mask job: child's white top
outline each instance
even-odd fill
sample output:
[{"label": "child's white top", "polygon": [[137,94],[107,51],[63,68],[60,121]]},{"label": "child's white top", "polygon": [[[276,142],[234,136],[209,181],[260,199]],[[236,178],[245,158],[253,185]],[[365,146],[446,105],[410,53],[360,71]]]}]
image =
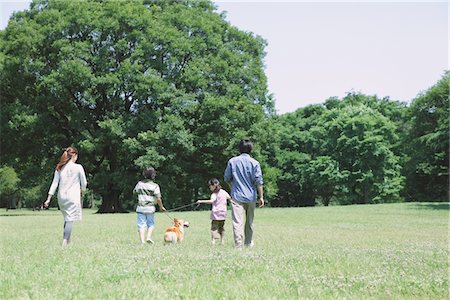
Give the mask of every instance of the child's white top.
[{"label": "child's white top", "polygon": [[219,192],[211,194],[211,200],[213,200],[212,205],[211,216],[211,220],[224,220],[226,219],[227,209],[227,199],[230,199],[230,195],[224,190],[220,188]]},{"label": "child's white top", "polygon": [[150,180],[144,180],[138,182],[134,188],[133,193],[138,195],[138,204],[135,212],[144,213],[155,213],[155,206],[156,200],[161,198],[161,194],[159,185]]}]

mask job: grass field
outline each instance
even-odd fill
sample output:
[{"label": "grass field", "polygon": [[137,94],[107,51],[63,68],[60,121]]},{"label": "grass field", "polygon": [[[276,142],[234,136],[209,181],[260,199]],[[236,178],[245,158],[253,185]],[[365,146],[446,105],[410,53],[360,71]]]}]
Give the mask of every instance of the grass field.
[{"label": "grass field", "polygon": [[449,203],[409,203],[403,204],[302,208],[265,208],[256,210],[255,225],[255,247],[239,251],[233,248],[230,217],[226,222],[227,240],[224,246],[211,246],[209,238],[209,211],[179,212],[170,215],[190,220],[191,227],[187,229],[185,243],[173,246],[163,246],[161,233],[171,225],[168,217],[160,212],[155,215],[155,245],[140,245],[135,223],[136,213],[109,215],[99,215],[85,209],[83,221],[74,223],[72,243],[68,248],[61,248],[63,218],[58,211],[33,212],[25,210],[0,212],[1,259],[0,266],[0,299],[251,299],[449,299]]}]

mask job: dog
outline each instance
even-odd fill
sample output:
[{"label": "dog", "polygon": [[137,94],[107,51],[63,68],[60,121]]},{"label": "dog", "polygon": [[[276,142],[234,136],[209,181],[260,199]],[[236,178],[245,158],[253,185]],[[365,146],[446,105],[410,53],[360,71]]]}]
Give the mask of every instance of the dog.
[{"label": "dog", "polygon": [[173,244],[180,243],[183,241],[184,237],[184,227],[189,227],[189,222],[185,221],[186,220],[178,219],[174,218],[173,222],[174,226],[169,228],[165,231],[164,238],[165,243],[167,244],[171,243]]}]

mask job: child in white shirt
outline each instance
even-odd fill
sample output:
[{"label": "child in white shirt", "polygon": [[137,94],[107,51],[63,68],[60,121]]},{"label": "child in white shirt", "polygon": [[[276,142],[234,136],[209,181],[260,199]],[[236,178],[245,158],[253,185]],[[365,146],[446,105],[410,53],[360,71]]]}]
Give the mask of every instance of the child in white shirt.
[{"label": "child in white shirt", "polygon": [[203,203],[212,205],[211,216],[211,243],[214,245],[219,239],[221,244],[224,244],[224,234],[225,230],[224,227],[226,218],[227,210],[227,200],[231,200],[230,195],[226,191],[222,189],[219,181],[217,178],[213,178],[207,182],[212,193],[209,200],[198,200],[197,202],[198,204]]},{"label": "child in white shirt", "polygon": [[142,244],[147,243],[153,244],[152,235],[154,227],[154,220],[155,204],[157,203],[161,211],[166,211],[166,210],[162,203],[160,188],[158,184],[153,181],[156,176],[156,170],[152,167],[146,167],[142,173],[145,179],[138,182],[132,192],[138,196],[138,204],[136,209],[137,215],[137,223],[140,239]]}]

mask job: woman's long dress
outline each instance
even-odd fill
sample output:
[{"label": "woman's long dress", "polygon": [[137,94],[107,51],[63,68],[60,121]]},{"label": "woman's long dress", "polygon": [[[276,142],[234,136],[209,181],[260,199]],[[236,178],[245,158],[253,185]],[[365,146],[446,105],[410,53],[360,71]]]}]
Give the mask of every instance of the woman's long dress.
[{"label": "woman's long dress", "polygon": [[70,161],[59,171],[55,171],[53,180],[48,194],[53,196],[58,187],[58,203],[61,211],[62,211],[65,221],[72,221],[81,220],[82,216],[81,190],[86,190],[87,182],[83,166]]}]

